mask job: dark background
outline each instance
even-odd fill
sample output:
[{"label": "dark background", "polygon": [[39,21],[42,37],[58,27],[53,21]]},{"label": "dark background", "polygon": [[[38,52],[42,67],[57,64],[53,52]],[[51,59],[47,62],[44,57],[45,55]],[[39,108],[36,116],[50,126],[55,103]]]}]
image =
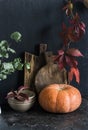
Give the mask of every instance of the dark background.
[{"label": "dark background", "polygon": [[[65,2],[64,0],[0,0],[0,40],[5,40],[3,39],[9,40],[9,37],[11,33],[15,31],[18,31],[23,35],[22,42],[17,44],[13,43],[12,43],[11,47],[17,51],[16,56],[12,55],[9,60],[20,56],[23,60],[24,52],[27,51],[31,53],[35,54],[39,53],[35,51],[35,47],[41,43],[47,43],[48,47],[48,50],[52,51],[56,54],[58,49],[60,49],[62,45],[62,41],[59,35],[59,32],[61,32],[61,25],[64,20],[65,23],[66,19],[65,15],[62,9],[62,8]],[[88,9],[84,7],[83,3],[78,2],[76,3],[75,4],[75,9],[80,15],[83,21],[85,22],[86,26],[86,33],[83,37],[79,42],[74,44],[74,47],[77,47],[84,54],[84,58],[79,58],[79,67],[81,75],[81,80],[79,85],[77,84],[73,81],[72,84],[78,88],[81,91],[82,95],[88,95]],[[9,78],[3,81],[0,81],[0,103],[4,103],[6,101],[5,98],[7,92],[18,87],[23,84],[23,71],[19,71],[21,72],[17,72],[7,77]]]}]

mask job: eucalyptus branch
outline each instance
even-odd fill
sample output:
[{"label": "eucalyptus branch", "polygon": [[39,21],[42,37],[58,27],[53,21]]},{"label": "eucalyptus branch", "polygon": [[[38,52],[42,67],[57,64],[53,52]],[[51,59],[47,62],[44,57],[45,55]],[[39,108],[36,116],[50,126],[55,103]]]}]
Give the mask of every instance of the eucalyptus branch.
[{"label": "eucalyptus branch", "polygon": [[[24,65],[21,60],[20,58],[15,58],[13,61],[5,62],[5,59],[9,58],[10,53],[16,54],[15,53],[17,52],[15,50],[10,47],[8,42],[6,40],[2,40],[0,43],[0,80],[2,80],[6,79],[8,75],[16,71],[17,70],[22,70]],[[21,34],[19,32],[15,32],[13,33],[12,33],[10,37],[12,37],[10,38],[16,41],[14,42],[18,42],[21,41]]]}]

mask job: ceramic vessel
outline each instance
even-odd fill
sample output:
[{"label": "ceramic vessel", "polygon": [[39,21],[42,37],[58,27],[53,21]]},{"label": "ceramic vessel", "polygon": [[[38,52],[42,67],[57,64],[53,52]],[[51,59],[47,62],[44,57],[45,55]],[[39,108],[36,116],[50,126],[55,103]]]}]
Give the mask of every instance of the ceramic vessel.
[{"label": "ceramic vessel", "polygon": [[34,105],[35,101],[35,93],[33,91],[27,90],[23,90],[22,93],[24,93],[28,95],[29,96],[29,100],[20,101],[14,98],[15,97],[9,98],[8,99],[8,103],[11,108],[15,110],[20,112],[24,112],[28,110]]}]

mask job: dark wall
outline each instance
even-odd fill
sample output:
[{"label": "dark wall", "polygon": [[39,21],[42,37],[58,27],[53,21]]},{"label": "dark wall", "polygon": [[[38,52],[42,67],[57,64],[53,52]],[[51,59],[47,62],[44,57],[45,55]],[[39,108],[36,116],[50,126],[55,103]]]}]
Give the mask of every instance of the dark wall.
[{"label": "dark wall", "polygon": [[[11,32],[17,31],[21,32],[21,33],[23,37],[22,42],[17,45],[16,44],[12,44],[12,46],[17,52],[15,56],[12,55],[10,58],[11,59],[18,56],[23,57],[24,52],[27,51],[31,53],[36,53],[35,49],[35,45],[36,46],[42,42],[48,44],[48,50],[52,50],[55,54],[59,48],[60,50],[60,48],[62,44],[61,37],[60,39],[59,33],[61,30],[61,24],[64,20],[65,22],[65,16],[63,10],[62,12],[63,3],[64,5],[64,0],[0,0],[0,39],[9,39],[9,36]],[[85,56],[84,58],[79,59],[79,67],[81,74],[81,80],[80,85],[73,83],[75,85],[79,88],[82,93],[83,94],[88,95],[88,42],[87,44],[88,38],[88,9],[87,9],[81,4],[77,3],[76,5],[76,9],[80,14],[87,27],[86,28],[86,33],[79,43],[78,43],[74,46],[77,46]],[[0,82],[0,102],[4,101],[4,98],[7,92],[12,88],[17,88],[18,86],[23,84],[23,71],[19,72],[17,72],[9,76],[8,75],[8,79]]]}]

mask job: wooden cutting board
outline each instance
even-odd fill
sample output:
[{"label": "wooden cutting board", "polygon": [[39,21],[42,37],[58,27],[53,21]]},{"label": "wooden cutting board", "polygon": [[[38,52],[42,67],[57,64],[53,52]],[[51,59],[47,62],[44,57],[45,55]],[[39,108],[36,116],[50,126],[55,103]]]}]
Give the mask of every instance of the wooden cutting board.
[{"label": "wooden cutting board", "polygon": [[53,62],[53,56],[52,52],[45,52],[46,65],[41,68],[38,72],[35,77],[35,87],[38,94],[44,87],[45,87],[50,84],[54,84],[55,83],[59,84],[63,83],[67,84],[67,73],[65,69],[59,70],[58,65]]},{"label": "wooden cutting board", "polygon": [[25,52],[25,57],[24,58],[26,63],[30,63],[30,69],[28,70],[25,66],[24,69],[24,86],[28,86],[30,90],[31,89],[35,91],[35,76],[37,72],[38,72],[41,67],[45,65],[45,61],[44,60],[43,55],[47,48],[47,44],[45,44],[41,43],[39,46],[39,54],[41,55],[37,56],[28,52]]},{"label": "wooden cutting board", "polygon": [[30,69],[28,70],[25,66],[24,71],[24,86],[28,86],[30,89],[34,89],[33,86],[34,88],[33,84],[34,86],[33,82],[34,84],[34,77],[37,72],[39,68],[39,64],[36,64],[37,62],[40,63],[40,61],[38,57],[38,56],[35,55],[27,52],[25,52],[25,61],[26,63],[30,63]]}]

